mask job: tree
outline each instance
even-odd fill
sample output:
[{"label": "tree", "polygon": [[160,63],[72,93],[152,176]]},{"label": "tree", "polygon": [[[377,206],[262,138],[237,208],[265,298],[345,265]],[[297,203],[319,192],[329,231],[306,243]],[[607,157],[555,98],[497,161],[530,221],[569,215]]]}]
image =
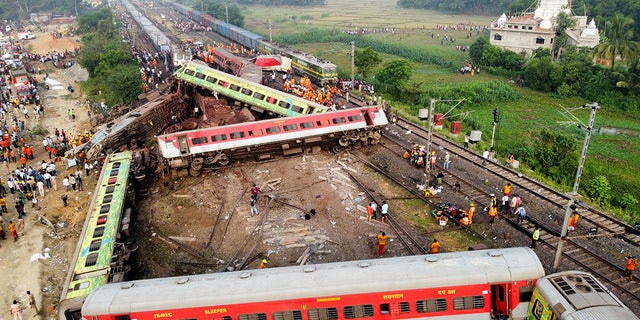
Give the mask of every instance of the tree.
[{"label": "tree", "polygon": [[142,86],[142,82],[139,70],[136,65],[126,65],[120,64],[111,69],[108,75],[104,76],[105,100],[108,105],[115,105],[123,102],[128,103],[135,101],[139,94],[143,93]]},{"label": "tree", "polygon": [[560,12],[558,15],[557,20],[556,37],[555,41],[553,45],[554,51],[554,57],[559,57],[562,51],[566,47],[567,43],[568,37],[566,30],[571,28],[576,25],[576,21],[573,17],[568,14],[564,12]]},{"label": "tree", "polygon": [[386,88],[389,92],[397,97],[400,90],[401,86],[409,80],[412,74],[412,68],[410,63],[406,60],[398,60],[400,59],[386,62],[381,70],[377,74],[377,78]]},{"label": "tree", "polygon": [[638,44],[632,40],[633,38],[633,30],[631,27],[633,23],[633,20],[621,14],[616,14],[610,22],[605,25],[605,36],[604,38],[594,51],[595,57],[608,60],[610,63],[610,69],[614,71],[615,61],[619,55],[622,61],[629,62],[637,58],[638,54]]},{"label": "tree", "polygon": [[473,64],[479,64],[481,60],[483,53],[485,49],[489,44],[489,42],[484,37],[480,37],[470,46],[469,53],[470,58]]},{"label": "tree", "polygon": [[524,71],[524,75],[527,82],[527,86],[536,90],[551,92],[556,90],[556,88],[562,84],[562,67],[552,62],[550,56],[546,56],[546,57],[531,59]]},{"label": "tree", "polygon": [[382,60],[377,52],[370,47],[368,47],[363,50],[355,50],[354,63],[363,78],[367,78],[372,70],[374,68],[382,62]]}]

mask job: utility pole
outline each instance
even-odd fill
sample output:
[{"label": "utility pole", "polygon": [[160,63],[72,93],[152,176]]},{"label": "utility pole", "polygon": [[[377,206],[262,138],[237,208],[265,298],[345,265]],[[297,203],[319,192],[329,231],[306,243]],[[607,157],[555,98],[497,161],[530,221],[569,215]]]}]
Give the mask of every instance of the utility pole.
[{"label": "utility pole", "polygon": [[493,111],[493,117],[494,117],[492,133],[490,149],[490,151],[494,152],[494,140],[495,136],[496,126],[499,120],[498,111],[498,110],[496,107]]},{"label": "utility pole", "polygon": [[353,40],[351,43],[350,41],[351,47],[351,88],[355,87],[354,86],[355,76],[355,43]]},{"label": "utility pole", "polygon": [[272,42],[272,28],[271,19],[268,20],[269,34],[269,41]]},{"label": "utility pole", "polygon": [[599,108],[598,102],[584,105],[583,108],[587,107],[592,109],[588,126],[584,129],[586,133],[580,158],[572,191],[569,195],[570,199],[566,207],[563,224],[561,226],[561,234],[556,253],[553,266],[553,272],[557,272],[562,254],[563,247],[567,234],[568,229],[567,225],[572,213],[572,207],[578,194],[578,189],[589,143],[593,128],[596,113]]},{"label": "utility pole", "polygon": [[431,162],[430,164],[431,153],[432,139],[434,123],[434,116],[436,100],[431,98],[428,119],[429,123],[428,127],[427,146],[426,150],[427,152],[427,156],[425,160],[426,173],[426,177],[427,189],[429,185],[431,170],[430,171]]},{"label": "utility pole", "polygon": [[229,22],[228,7],[225,1],[225,9],[226,19],[226,23],[230,23]]}]

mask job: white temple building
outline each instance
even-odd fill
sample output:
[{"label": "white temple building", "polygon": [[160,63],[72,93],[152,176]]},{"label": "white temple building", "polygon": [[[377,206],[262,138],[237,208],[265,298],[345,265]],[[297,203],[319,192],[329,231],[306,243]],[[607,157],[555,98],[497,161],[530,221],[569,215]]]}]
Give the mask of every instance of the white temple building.
[{"label": "white temple building", "polygon": [[561,11],[576,19],[576,27],[566,30],[568,37],[567,44],[576,46],[580,48],[592,48],[599,44],[600,39],[599,32],[593,19],[587,24],[587,16],[573,16],[570,9],[570,0],[537,0],[537,6],[534,11],[510,17],[503,13],[499,19],[491,23],[490,44],[510,50],[518,53],[525,52],[528,57],[538,48],[547,48],[551,50],[556,36],[557,18]]}]

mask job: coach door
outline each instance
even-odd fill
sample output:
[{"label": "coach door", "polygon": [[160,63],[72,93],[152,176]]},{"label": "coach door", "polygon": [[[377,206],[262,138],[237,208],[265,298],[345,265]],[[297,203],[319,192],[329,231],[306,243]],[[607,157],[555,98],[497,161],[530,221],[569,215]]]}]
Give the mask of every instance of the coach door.
[{"label": "coach door", "polygon": [[508,291],[507,284],[500,284],[491,286],[492,298],[492,309],[494,314],[496,318],[501,319],[497,316],[501,315],[505,316],[509,314],[508,297]]},{"label": "coach door", "polygon": [[189,149],[188,145],[187,138],[186,136],[179,136],[178,139],[179,146],[181,155],[188,155],[189,153]]}]

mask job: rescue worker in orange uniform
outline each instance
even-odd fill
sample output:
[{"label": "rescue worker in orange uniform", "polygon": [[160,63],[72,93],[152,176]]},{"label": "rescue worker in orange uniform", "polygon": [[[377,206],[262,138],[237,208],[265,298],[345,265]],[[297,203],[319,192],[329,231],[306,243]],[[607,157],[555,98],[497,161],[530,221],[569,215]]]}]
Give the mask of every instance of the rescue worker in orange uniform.
[{"label": "rescue worker in orange uniform", "polygon": [[475,204],[471,202],[470,207],[468,212],[468,216],[469,224],[472,224],[473,220],[473,216],[475,212]]},{"label": "rescue worker in orange uniform", "polygon": [[435,254],[439,252],[440,245],[438,241],[434,237],[433,243],[432,241],[431,247],[429,253],[431,254]]},{"label": "rescue worker in orange uniform", "polygon": [[634,256],[631,256],[627,257],[626,271],[630,281],[634,280],[633,279],[633,271],[634,271],[637,264],[638,264],[638,260]]},{"label": "rescue worker in orange uniform", "polygon": [[260,267],[260,269],[265,269],[267,264],[267,260],[265,259],[264,258],[261,262]]},{"label": "rescue worker in orange uniform", "polygon": [[488,212],[489,218],[489,225],[492,225],[494,222],[495,218],[497,215],[497,207],[495,206],[491,206]]}]

